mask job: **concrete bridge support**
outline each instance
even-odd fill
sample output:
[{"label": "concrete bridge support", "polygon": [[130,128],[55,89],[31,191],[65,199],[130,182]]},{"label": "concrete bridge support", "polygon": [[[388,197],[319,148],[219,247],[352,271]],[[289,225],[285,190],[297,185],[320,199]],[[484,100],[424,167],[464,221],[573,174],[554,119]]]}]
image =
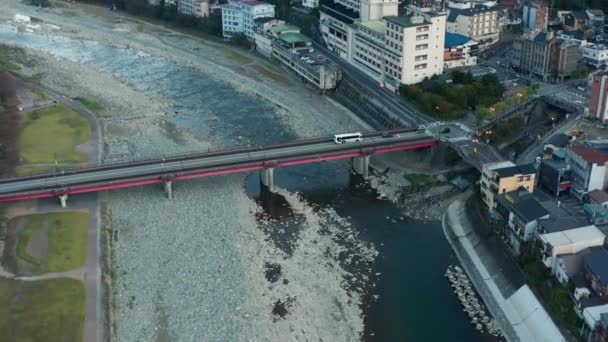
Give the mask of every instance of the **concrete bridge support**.
[{"label": "concrete bridge support", "polygon": [[363,156],[361,157],[354,157],[352,161],[353,165],[353,170],[357,173],[361,175],[366,180],[369,176],[369,164],[370,156]]},{"label": "concrete bridge support", "polygon": [[68,195],[66,194],[59,196],[60,203],[62,208],[66,208],[67,207],[67,203]]},{"label": "concrete bridge support", "polygon": [[164,182],[164,190],[168,198],[169,199],[173,199],[172,186],[172,181],[168,181]]},{"label": "concrete bridge support", "polygon": [[274,185],[274,168],[266,168],[268,169],[263,169],[260,174],[261,183],[271,192],[275,192]]}]

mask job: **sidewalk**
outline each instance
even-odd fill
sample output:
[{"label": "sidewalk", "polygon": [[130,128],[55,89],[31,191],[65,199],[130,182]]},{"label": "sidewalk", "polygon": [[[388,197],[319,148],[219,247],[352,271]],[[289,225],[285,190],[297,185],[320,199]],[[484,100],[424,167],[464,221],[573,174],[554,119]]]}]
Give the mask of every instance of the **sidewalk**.
[{"label": "sidewalk", "polygon": [[450,244],[489,310],[497,322],[508,341],[553,341],[557,342],[565,340],[552,320],[526,284],[513,288],[514,284],[503,280],[503,268],[499,261],[493,259],[491,250],[485,245],[485,241],[474,232],[472,225],[467,217],[464,201],[458,200],[450,205],[442,219],[442,224],[445,236]]}]

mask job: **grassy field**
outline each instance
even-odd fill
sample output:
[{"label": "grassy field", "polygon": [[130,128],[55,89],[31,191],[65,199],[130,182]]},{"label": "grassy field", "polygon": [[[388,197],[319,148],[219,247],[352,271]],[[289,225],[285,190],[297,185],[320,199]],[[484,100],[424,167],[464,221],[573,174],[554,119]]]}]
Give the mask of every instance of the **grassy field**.
[{"label": "grassy field", "polygon": [[28,87],[26,87],[25,90],[28,95],[34,102],[39,101],[45,100],[47,97],[42,93],[35,89]]},{"label": "grassy field", "polygon": [[[54,213],[27,215],[28,223],[20,230],[17,248],[17,253],[18,257],[35,266],[34,273],[61,272],[81,267],[85,262],[87,250],[88,213],[84,212],[58,212]],[[45,227],[46,224],[48,227],[48,257],[45,259],[40,259],[28,254],[27,247],[31,237],[34,232]]]},{"label": "grassy field", "polygon": [[101,105],[94,101],[83,97],[76,97],[75,100],[76,100],[83,104],[86,108],[92,112],[97,113],[101,112],[104,109]]},{"label": "grassy field", "polygon": [[[55,168],[51,166],[20,166],[15,169],[16,176],[24,176],[40,174],[48,173],[52,172],[56,169]],[[61,168],[62,170],[65,168]]]},{"label": "grassy field", "polygon": [[86,162],[88,158],[84,155],[76,152],[76,146],[87,142],[91,137],[91,128],[87,120],[65,106],[60,104],[43,108],[26,113],[20,125],[19,146],[22,159],[27,163],[52,163],[55,159],[60,163],[73,163]]},{"label": "grassy field", "polygon": [[435,182],[433,176],[422,174],[408,174],[404,177],[413,185],[423,185],[433,183]]},{"label": "grassy field", "polygon": [[0,312],[0,341],[14,341],[33,342],[37,341],[54,342],[80,342],[83,338],[83,330],[85,314],[85,290],[81,281],[70,279],[60,279],[26,282],[22,282],[0,278],[0,305],[4,308]]}]

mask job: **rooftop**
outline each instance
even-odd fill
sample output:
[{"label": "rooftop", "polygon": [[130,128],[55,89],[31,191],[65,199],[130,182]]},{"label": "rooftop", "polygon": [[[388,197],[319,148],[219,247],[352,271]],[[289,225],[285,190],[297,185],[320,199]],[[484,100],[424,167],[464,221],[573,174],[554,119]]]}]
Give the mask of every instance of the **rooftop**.
[{"label": "rooftop", "polygon": [[263,2],[255,0],[230,0],[230,2],[235,2],[240,3],[251,6],[266,5],[268,5],[275,6],[268,3]]},{"label": "rooftop", "polygon": [[429,24],[429,23],[425,21],[424,17],[420,16],[388,16],[383,18],[385,20],[392,23],[402,27],[409,27],[422,25]]},{"label": "rooftop", "polygon": [[293,43],[308,42],[312,40],[308,37],[298,32],[287,32],[285,33],[281,33],[280,35],[280,39],[288,43]]},{"label": "rooftop", "polygon": [[513,162],[509,161],[502,161],[500,162],[488,163],[483,165],[483,168],[487,168],[489,170],[496,170],[496,169],[514,166],[516,165]]},{"label": "rooftop", "polygon": [[587,217],[577,216],[567,216],[563,217],[551,217],[547,219],[543,219],[539,220],[539,223],[542,227],[546,233],[551,233],[560,232],[566,230],[575,229],[587,226],[589,223]]},{"label": "rooftop", "polygon": [[605,240],[605,235],[594,225],[589,225],[584,227],[575,229],[566,230],[554,233],[543,234],[540,236],[541,240],[546,242],[552,246],[560,246],[565,245],[574,244],[578,242],[598,240]]},{"label": "rooftop", "polygon": [[580,19],[588,19],[588,16],[586,12],[584,11],[573,11],[572,14],[575,18]]},{"label": "rooftop", "polygon": [[602,190],[597,189],[592,191],[588,194],[590,200],[596,203],[602,204],[603,203],[608,202],[608,193]]},{"label": "rooftop", "polygon": [[512,204],[512,208],[515,214],[519,216],[524,222],[531,222],[535,220],[539,219],[550,214],[550,213],[533,198],[528,198],[516,202]]},{"label": "rooftop", "polygon": [[288,31],[294,31],[298,32],[301,30],[296,26],[285,24],[281,24],[283,25],[276,25],[271,28],[271,31],[276,33],[280,33]]},{"label": "rooftop", "polygon": [[508,167],[500,168],[493,170],[501,177],[511,177],[518,174],[532,174],[536,173],[536,169],[534,168],[533,164],[525,164],[523,165],[517,165]]},{"label": "rooftop", "polygon": [[605,248],[601,247],[602,248],[593,248],[591,252],[583,257],[583,260],[585,264],[598,279],[601,282],[602,286],[608,285],[608,252]]},{"label": "rooftop", "polygon": [[568,145],[570,141],[571,137],[568,135],[563,133],[559,133],[552,136],[546,143],[557,147],[562,148]]},{"label": "rooftop", "polygon": [[595,16],[604,16],[604,12],[602,10],[598,10],[590,9],[592,10],[587,10],[587,14],[588,13]]},{"label": "rooftop", "polygon": [[385,30],[385,25],[383,21],[381,20],[371,20],[366,22],[362,22],[361,25],[369,29],[378,33],[384,34]]},{"label": "rooftop", "polygon": [[474,40],[473,39],[467,36],[455,33],[451,33],[446,31],[445,34],[445,40],[444,47],[446,48],[450,48],[462,45],[472,40]]},{"label": "rooftop", "polygon": [[599,322],[601,318],[601,314],[604,313],[608,312],[608,304],[603,304],[605,305],[595,306],[590,306],[584,309],[583,312],[583,317],[585,321],[586,324],[590,327],[595,327],[597,322]]},{"label": "rooftop", "polygon": [[574,146],[570,147],[571,151],[579,156],[584,160],[591,163],[603,164],[608,161],[608,155],[607,155],[596,149],[590,147],[580,146]]},{"label": "rooftop", "polygon": [[447,19],[447,21],[451,22],[455,22],[459,15],[468,16],[472,16],[485,13],[497,11],[496,7],[487,7],[482,5],[478,5],[473,8],[462,9],[454,8],[449,8],[449,13]]}]

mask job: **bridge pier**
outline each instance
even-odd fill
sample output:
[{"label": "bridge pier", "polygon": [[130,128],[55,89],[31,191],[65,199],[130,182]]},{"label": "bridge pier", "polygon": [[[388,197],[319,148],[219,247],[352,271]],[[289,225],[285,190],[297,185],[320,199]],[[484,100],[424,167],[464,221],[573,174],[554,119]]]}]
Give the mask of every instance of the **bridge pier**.
[{"label": "bridge pier", "polygon": [[172,181],[168,181],[164,182],[164,190],[168,198],[169,199],[173,199],[172,186]]},{"label": "bridge pier", "polygon": [[274,185],[274,168],[266,168],[268,169],[263,169],[260,174],[261,183],[271,192],[275,192]]},{"label": "bridge pier", "polygon": [[366,180],[369,176],[369,164],[370,156],[364,156],[360,157],[354,157],[352,161],[353,165],[353,170],[360,175]]},{"label": "bridge pier", "polygon": [[66,194],[59,196],[60,203],[62,208],[66,208],[67,207],[67,203],[68,195]]}]

